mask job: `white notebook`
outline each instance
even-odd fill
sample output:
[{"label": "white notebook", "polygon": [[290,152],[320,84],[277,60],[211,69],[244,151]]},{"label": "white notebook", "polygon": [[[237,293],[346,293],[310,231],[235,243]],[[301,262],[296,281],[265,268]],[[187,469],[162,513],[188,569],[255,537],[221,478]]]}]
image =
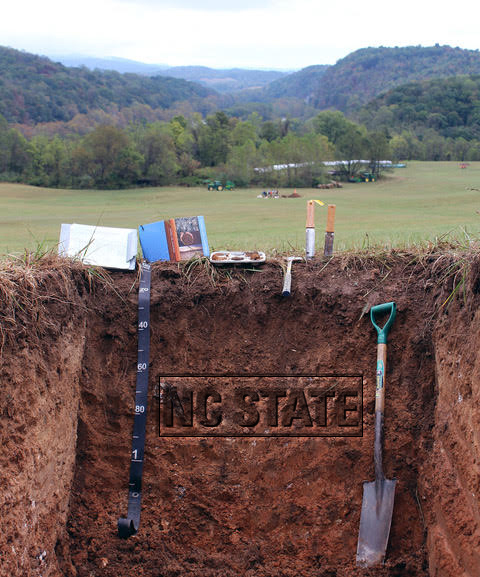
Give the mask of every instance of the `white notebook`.
[{"label": "white notebook", "polygon": [[137,247],[137,229],[129,229],[92,226],[91,225],[73,224],[62,224],[60,233],[59,250],[60,255],[79,259],[85,264],[120,269],[135,270]]}]

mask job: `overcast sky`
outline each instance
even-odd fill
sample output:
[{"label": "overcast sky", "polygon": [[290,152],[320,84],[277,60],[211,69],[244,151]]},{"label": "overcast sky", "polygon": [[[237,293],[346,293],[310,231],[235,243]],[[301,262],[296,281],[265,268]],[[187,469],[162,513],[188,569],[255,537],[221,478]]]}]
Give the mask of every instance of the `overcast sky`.
[{"label": "overcast sky", "polygon": [[396,3],[383,0],[349,0],[324,2],[318,0],[29,0],[4,0],[0,14],[0,44],[42,55],[79,54],[103,57],[115,56],[144,62],[174,65],[203,65],[215,68],[236,67],[282,69],[296,69],[315,64],[332,64],[354,50],[369,46],[394,46],[447,44],[472,49],[480,48],[478,25],[480,6],[477,0],[465,0],[459,3],[427,0],[406,0]]}]

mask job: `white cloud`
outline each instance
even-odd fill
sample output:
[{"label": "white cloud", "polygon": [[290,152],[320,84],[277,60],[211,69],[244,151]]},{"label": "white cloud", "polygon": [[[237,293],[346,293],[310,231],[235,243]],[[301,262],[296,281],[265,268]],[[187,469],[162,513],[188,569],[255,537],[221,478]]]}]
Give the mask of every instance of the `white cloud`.
[{"label": "white cloud", "polygon": [[263,0],[262,2],[258,0],[201,0],[200,4],[198,0],[119,0],[122,2],[131,3],[137,6],[143,6],[149,8],[168,8],[185,9],[200,12],[208,11],[231,12],[238,12],[246,10],[262,10],[270,8],[279,3],[278,0]]},{"label": "white cloud", "polygon": [[0,24],[0,43],[40,54],[79,53],[98,56],[116,56],[153,63],[167,63],[173,65],[201,64],[213,67],[299,68],[313,64],[332,63],[356,49],[369,46],[391,46],[447,44],[469,48],[479,48],[475,18],[468,16],[477,13],[477,2],[466,0],[457,8],[449,4],[431,4],[407,0],[393,8],[378,0],[346,1],[342,3],[321,3],[316,0],[242,0],[83,0],[81,4],[70,0],[16,0],[4,4]]}]

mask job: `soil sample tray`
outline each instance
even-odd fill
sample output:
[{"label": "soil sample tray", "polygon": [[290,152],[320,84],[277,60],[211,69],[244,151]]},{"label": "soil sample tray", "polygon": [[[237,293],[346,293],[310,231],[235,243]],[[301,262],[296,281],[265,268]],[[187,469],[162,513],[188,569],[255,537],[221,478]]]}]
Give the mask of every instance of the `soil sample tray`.
[{"label": "soil sample tray", "polygon": [[216,251],[211,253],[210,258],[210,263],[217,265],[223,265],[230,264],[228,265],[249,264],[260,264],[265,262],[266,258],[264,252],[256,251]]}]

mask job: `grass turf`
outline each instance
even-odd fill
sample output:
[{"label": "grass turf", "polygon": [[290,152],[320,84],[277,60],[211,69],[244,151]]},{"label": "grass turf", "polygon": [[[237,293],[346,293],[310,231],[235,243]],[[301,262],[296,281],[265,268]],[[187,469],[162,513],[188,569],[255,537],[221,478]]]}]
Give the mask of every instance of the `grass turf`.
[{"label": "grass turf", "polygon": [[[344,188],[328,190],[298,189],[303,198],[257,199],[262,189],[240,189],[230,192],[208,191],[204,188],[167,187],[108,191],[88,190],[57,190],[5,183],[0,184],[0,254],[21,252],[25,249],[36,250],[40,244],[46,248],[56,246],[62,221],[95,225],[135,228],[142,224],[168,218],[201,214],[205,216],[210,249],[257,249],[269,252],[303,251],[305,246],[306,200],[315,198],[336,205],[335,250],[356,249],[374,246],[403,247],[422,244],[449,233],[456,238],[478,237],[480,232],[480,168],[480,162],[472,163],[462,170],[457,162],[410,162],[405,169],[397,169],[376,183],[345,184]],[[322,250],[327,208],[316,205],[317,250]],[[293,190],[280,190],[280,194],[290,194]]]}]

